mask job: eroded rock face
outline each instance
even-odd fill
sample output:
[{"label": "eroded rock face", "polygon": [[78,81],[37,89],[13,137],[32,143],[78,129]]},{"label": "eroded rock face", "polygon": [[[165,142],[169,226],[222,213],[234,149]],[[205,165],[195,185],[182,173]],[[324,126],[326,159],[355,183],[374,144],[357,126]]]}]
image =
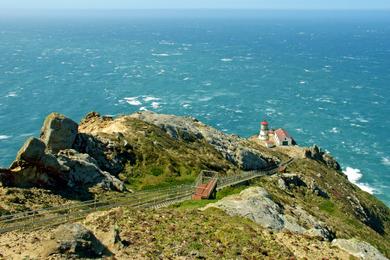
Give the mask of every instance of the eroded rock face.
[{"label": "eroded rock face", "polygon": [[78,132],[78,124],[72,120],[68,118],[63,115],[56,113],[52,113],[45,119],[44,124],[41,131],[41,139],[46,145],[47,150],[52,153],[57,153],[61,150],[68,149],[72,148],[75,139]]},{"label": "eroded rock face", "polygon": [[336,239],[332,241],[332,246],[336,246],[354,256],[360,258],[358,259],[375,260],[387,260],[387,258],[380,253],[377,249],[370,244],[366,242],[357,240],[358,239]]},{"label": "eroded rock face", "polygon": [[[314,237],[318,237],[322,239],[329,240],[334,238],[333,232],[323,223],[319,221],[301,208],[292,208],[290,207],[284,208],[280,205],[274,202],[271,197],[265,189],[261,187],[252,187],[243,191],[238,195],[234,195],[226,197],[216,203],[208,204],[203,210],[213,207],[218,208],[224,211],[229,215],[234,216],[242,216],[251,220],[265,227],[275,231],[280,231],[287,230],[294,233],[303,234]],[[303,225],[297,223],[304,223],[304,227]]]},{"label": "eroded rock face", "polygon": [[197,140],[204,140],[210,144],[228,160],[234,164],[247,171],[257,170],[261,170],[269,166],[270,162],[261,154],[243,145],[244,139],[234,135],[228,135],[224,133],[206,125],[191,117],[181,117],[170,115],[157,114],[149,111],[133,113],[130,117],[138,119],[157,126],[166,132],[172,138],[189,142],[193,142]]},{"label": "eroded rock face", "polygon": [[61,166],[65,166],[69,170],[62,172],[66,175],[67,185],[71,188],[85,186],[89,187],[97,185],[107,190],[113,190],[124,191],[124,186],[122,182],[107,172],[100,170],[98,166],[96,161],[92,157],[87,154],[81,154],[74,150],[70,149],[61,151],[58,155],[58,161]]},{"label": "eroded rock face", "polygon": [[319,161],[325,164],[329,167],[334,169],[338,171],[342,169],[341,168],[338,162],[329,154],[321,150],[317,145],[313,145],[313,146],[304,150],[304,157],[315,160]]}]

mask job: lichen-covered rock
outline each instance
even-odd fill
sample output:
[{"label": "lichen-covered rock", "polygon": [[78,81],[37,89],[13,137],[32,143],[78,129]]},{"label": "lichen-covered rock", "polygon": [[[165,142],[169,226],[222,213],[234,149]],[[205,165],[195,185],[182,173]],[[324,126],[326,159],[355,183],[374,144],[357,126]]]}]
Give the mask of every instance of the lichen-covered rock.
[{"label": "lichen-covered rock", "polygon": [[19,151],[16,157],[16,161],[23,160],[28,162],[32,162],[32,163],[40,161],[42,157],[45,153],[46,145],[40,140],[36,138],[32,137],[30,137],[25,143]]},{"label": "lichen-covered rock", "polygon": [[387,260],[387,258],[380,253],[377,249],[370,244],[366,242],[357,240],[358,239],[336,239],[332,241],[332,246],[336,246],[352,255],[361,259],[368,260]]},{"label": "lichen-covered rock", "polygon": [[46,144],[47,150],[54,154],[59,152],[61,150],[68,149],[72,148],[75,139],[78,132],[78,124],[72,120],[68,118],[63,115],[56,113],[52,113],[45,119],[44,124],[41,131],[41,140]]}]

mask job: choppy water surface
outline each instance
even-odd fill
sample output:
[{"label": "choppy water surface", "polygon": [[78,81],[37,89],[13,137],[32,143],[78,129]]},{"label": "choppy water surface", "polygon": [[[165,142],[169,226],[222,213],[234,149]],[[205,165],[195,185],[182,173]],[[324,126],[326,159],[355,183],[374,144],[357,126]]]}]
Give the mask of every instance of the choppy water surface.
[{"label": "choppy water surface", "polygon": [[258,131],[258,121],[268,118],[272,126],[286,128],[301,145],[319,144],[335,155],[352,181],[390,205],[390,106],[390,20],[385,14],[357,16],[338,14],[330,20],[324,15],[319,18],[303,13],[299,15],[252,13],[193,15],[138,15],[112,12],[108,14],[38,17],[0,17],[0,166],[8,166],[27,136],[38,135],[44,116],[55,110],[79,121],[87,112],[94,110],[112,115],[144,110],[193,116],[226,132],[249,136]]}]

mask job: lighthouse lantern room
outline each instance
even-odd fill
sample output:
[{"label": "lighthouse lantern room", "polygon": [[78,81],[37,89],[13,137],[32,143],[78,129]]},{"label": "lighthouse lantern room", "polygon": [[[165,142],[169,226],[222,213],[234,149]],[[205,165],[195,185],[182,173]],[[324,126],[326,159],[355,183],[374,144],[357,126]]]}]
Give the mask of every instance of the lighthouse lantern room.
[{"label": "lighthouse lantern room", "polygon": [[261,122],[261,124],[260,133],[258,138],[261,140],[266,141],[269,139],[269,133],[268,122],[264,120],[264,121]]}]

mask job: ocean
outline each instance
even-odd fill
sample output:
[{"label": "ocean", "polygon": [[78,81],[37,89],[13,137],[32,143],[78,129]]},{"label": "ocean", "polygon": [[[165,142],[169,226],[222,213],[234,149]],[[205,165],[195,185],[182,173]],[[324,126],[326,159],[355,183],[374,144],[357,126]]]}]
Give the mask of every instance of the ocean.
[{"label": "ocean", "polygon": [[298,144],[306,146],[317,144],[335,156],[350,180],[390,205],[390,12],[342,12],[226,11],[166,11],[45,11],[41,13],[8,13],[0,10],[0,166],[5,167],[12,162],[17,151],[29,136],[37,136],[45,116],[55,110],[79,121],[87,112],[94,111],[109,115],[127,114],[142,110],[193,116],[227,133],[234,133],[247,137],[258,133],[260,120],[267,119],[272,127],[283,127],[295,138]]}]

